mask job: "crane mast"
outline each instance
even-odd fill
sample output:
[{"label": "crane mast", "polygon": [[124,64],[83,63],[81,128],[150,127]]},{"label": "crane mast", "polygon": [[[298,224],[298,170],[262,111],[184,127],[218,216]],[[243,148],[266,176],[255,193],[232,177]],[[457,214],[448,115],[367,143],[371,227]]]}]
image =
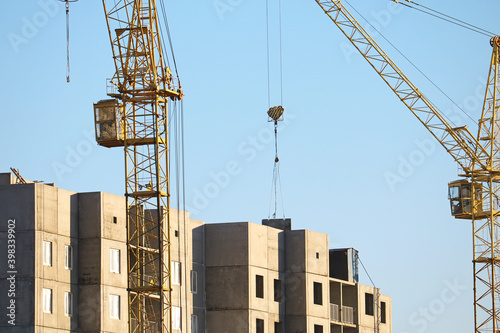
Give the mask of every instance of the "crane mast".
[{"label": "crane mast", "polygon": [[109,99],[100,101],[94,105],[97,143],[105,147],[124,147],[125,157],[125,193],[127,206],[128,318],[130,332],[172,332],[170,260],[170,219],[167,103],[169,99],[173,101],[182,99],[182,91],[175,83],[170,70],[165,63],[156,4],[155,0],[128,0],[108,1],[111,5],[107,7],[107,1],[102,0],[107,23],[116,72],[107,85]]},{"label": "crane mast", "polygon": [[500,245],[499,202],[497,194],[500,189],[500,116],[498,111],[500,106],[500,87],[498,83],[500,76],[500,37],[493,37],[490,42],[493,48],[488,81],[478,132],[476,137],[465,127],[452,127],[433,105],[413,84],[347,10],[339,0],[315,0],[318,4],[399,98],[454,159],[459,165],[461,170],[458,175],[463,179],[449,183],[449,196],[452,214],[455,218],[471,220],[473,229],[474,312],[475,333],[500,332]]}]

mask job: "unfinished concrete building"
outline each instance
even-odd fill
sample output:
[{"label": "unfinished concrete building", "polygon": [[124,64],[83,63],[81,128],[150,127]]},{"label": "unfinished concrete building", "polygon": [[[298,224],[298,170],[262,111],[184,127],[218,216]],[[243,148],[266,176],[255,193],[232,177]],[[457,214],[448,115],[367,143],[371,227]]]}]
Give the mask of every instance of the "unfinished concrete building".
[{"label": "unfinished concrete building", "polygon": [[322,333],[330,332],[335,333],[373,332],[392,333],[391,298],[382,294],[375,288],[361,285],[357,282],[356,269],[356,251],[352,249],[330,250],[328,235],[308,230],[291,230],[291,220],[285,220],[263,220],[263,225],[245,222],[235,223],[206,224],[206,290],[207,332],[242,332],[269,333],[276,332],[297,333],[301,332]]},{"label": "unfinished concrete building", "polygon": [[[290,220],[264,220],[262,225],[247,222],[206,224],[190,218],[189,213],[171,209],[173,332],[208,333],[241,332],[264,333],[375,332],[392,333],[391,299],[372,287],[360,285],[357,281],[354,249],[330,250],[328,235],[307,230],[292,230]],[[0,174],[0,229],[0,307],[8,312],[0,318],[0,331],[23,332],[128,332],[128,327],[136,324],[128,320],[125,197],[100,192],[78,193],[59,189],[52,184],[27,183],[21,185],[12,173]]]}]

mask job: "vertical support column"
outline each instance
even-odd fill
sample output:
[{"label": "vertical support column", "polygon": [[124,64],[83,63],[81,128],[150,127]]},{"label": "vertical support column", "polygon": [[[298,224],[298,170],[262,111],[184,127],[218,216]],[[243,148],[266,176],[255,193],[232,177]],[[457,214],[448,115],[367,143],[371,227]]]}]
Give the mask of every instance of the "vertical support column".
[{"label": "vertical support column", "polygon": [[164,62],[156,4],[155,0],[115,0],[106,8],[106,0],[103,1],[116,71],[111,83],[114,87],[110,96],[121,100],[124,105],[122,120],[124,135],[112,142],[113,146],[124,146],[127,213],[128,304],[130,332],[167,333],[172,329],[170,265],[170,222],[168,140],[167,99],[182,99],[181,89],[176,92],[173,86],[171,72]]},{"label": "vertical support column", "polygon": [[497,332],[500,328],[500,321],[499,304],[500,300],[499,249],[499,227],[497,213],[497,202],[496,192],[498,187],[492,176],[483,183],[483,193],[482,204],[485,209],[486,213],[483,219],[479,219],[474,216],[472,222],[474,235],[473,239],[474,257],[473,265],[474,273],[474,311],[475,333]]},{"label": "vertical support column", "polygon": [[126,175],[126,183],[128,206],[128,241],[129,285],[130,332],[170,332],[171,320],[170,279],[169,198],[167,133],[166,128],[166,100],[157,99],[152,103],[132,103],[126,112],[128,136],[125,140],[125,154],[127,168]]}]

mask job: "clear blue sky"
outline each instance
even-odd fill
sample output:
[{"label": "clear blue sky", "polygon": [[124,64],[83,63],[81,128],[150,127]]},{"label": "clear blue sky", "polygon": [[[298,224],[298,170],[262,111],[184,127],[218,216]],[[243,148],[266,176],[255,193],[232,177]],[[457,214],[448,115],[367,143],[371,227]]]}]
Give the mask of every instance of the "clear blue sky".
[{"label": "clear blue sky", "polygon": [[[284,210],[296,229],[305,228],[329,234],[331,247],[355,247],[372,278],[383,293],[392,296],[394,333],[469,332],[473,330],[471,224],[451,218],[447,194],[447,183],[457,178],[456,165],[369,66],[349,45],[345,38],[314,1],[283,1],[283,94],[286,122],[280,124],[280,155]],[[185,94],[186,182],[186,201],[194,218],[209,222],[249,221],[258,223],[269,215],[273,161],[272,124],[268,123],[265,2],[239,0],[167,1],[174,49]],[[71,6],[71,85],[65,82],[66,50],[64,8],[54,0],[3,1],[0,13],[1,83],[2,106],[0,160],[0,172],[8,172],[10,166],[19,168],[24,178],[58,183],[58,187],[75,191],[102,191],[120,194],[124,192],[123,151],[98,147],[93,140],[93,103],[106,97],[105,79],[113,75],[114,70],[101,1],[81,1]],[[352,0],[352,4],[367,18],[379,26],[382,33],[475,119],[479,117],[491,52],[488,38],[407,9],[389,12],[390,2]],[[422,2],[423,4],[494,32],[499,32],[497,13],[500,9],[498,0]],[[374,35],[386,51],[424,93],[445,113],[476,131],[474,123],[461,113],[456,113],[451,102],[444,98],[391,48]],[[272,105],[279,104],[277,0],[271,2]],[[229,178],[222,176],[229,167],[234,172]],[[388,175],[399,177],[397,182],[387,182]],[[371,284],[363,272],[361,283]]]}]

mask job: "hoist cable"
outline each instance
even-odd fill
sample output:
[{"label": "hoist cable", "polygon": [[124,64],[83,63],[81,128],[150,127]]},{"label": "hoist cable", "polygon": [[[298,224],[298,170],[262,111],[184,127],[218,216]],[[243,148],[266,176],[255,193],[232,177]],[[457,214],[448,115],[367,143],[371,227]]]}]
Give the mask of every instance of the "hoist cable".
[{"label": "hoist cable", "polygon": [[79,0],[58,0],[65,3],[66,15],[66,24],[67,54],[67,62],[66,75],[66,79],[69,84],[70,80],[70,31],[69,12],[70,2],[76,2]]},{"label": "hoist cable", "polygon": [[[476,26],[443,13],[428,7],[412,1],[405,0],[405,1],[410,3],[424,8],[428,10],[448,18],[456,22],[451,22],[453,21],[446,20],[440,17],[427,12],[416,8],[406,4],[402,3],[400,3],[407,6],[407,7],[415,9],[428,14],[444,20],[454,24],[458,25],[476,32],[481,33],[490,37],[492,37],[496,36],[496,34]],[[463,24],[461,24],[455,23],[459,22]]]},{"label": "hoist cable", "polygon": [[274,176],[273,174],[274,179],[274,183],[275,187],[274,192],[275,190],[275,208],[273,216],[273,218],[276,218],[277,212],[277,179],[279,171],[279,166],[276,162],[275,164],[274,171]]},{"label": "hoist cable", "polygon": [[67,65],[66,74],[67,82],[70,83],[70,35],[69,16],[69,3],[70,2],[66,1],[66,24],[67,44]]},{"label": "hoist cable", "polygon": [[174,52],[173,44],[169,27],[168,19],[166,13],[165,5],[163,0],[160,0],[160,5],[162,9],[163,18],[165,23],[167,34],[168,39],[172,56],[172,60],[173,60],[176,77],[180,80]]},{"label": "hoist cable", "polygon": [[361,259],[358,255],[358,259],[361,264],[361,265],[363,268],[363,269],[367,275],[373,286],[374,287],[376,288],[376,286],[368,272],[363,263],[361,260]]},{"label": "hoist cable", "polygon": [[283,65],[282,46],[282,4],[281,0],[279,0],[279,24],[280,44],[280,79],[281,99],[281,105],[283,105]]},{"label": "hoist cable", "polygon": [[274,175],[275,196],[275,209],[273,217],[276,218],[277,210],[277,184],[279,172],[279,168],[278,147],[278,141],[277,132],[278,124],[276,120],[275,120],[274,124],[275,130],[275,154]]},{"label": "hoist cable", "polygon": [[[167,50],[163,36],[164,36],[163,24],[159,24],[160,31],[160,35],[161,43],[162,50]],[[168,68],[171,68],[170,64],[170,60],[167,53],[166,55],[165,53],[166,64]],[[163,52],[162,53],[163,55]]]},{"label": "hoist cable", "polygon": [[[453,19],[448,19],[432,13],[426,11],[415,7],[405,3],[399,3],[407,7],[421,12],[432,16],[437,18],[464,28],[478,33],[489,37],[493,37],[495,34],[488,32],[482,32],[486,30],[481,29],[466,23],[457,19],[451,18]],[[448,17],[450,17],[444,14],[440,14]],[[459,22],[463,22],[465,24],[457,23]]]},{"label": "hoist cable", "polygon": [[270,88],[271,90],[270,83],[270,57],[269,28],[269,2],[270,1],[266,0],[266,21],[267,51],[267,75],[268,95],[268,106],[270,109],[271,105],[271,99]]},{"label": "hoist cable", "polygon": [[[355,8],[346,0],[344,1],[361,17],[388,43],[407,61],[437,89],[460,110],[472,121],[477,125],[477,122],[466,112],[452,99],[425,74],[407,57],[392,43],[373,25]],[[452,124],[455,126],[457,125],[445,114],[441,112],[441,114]],[[436,110],[440,111],[436,106],[429,101],[433,106]]]}]

